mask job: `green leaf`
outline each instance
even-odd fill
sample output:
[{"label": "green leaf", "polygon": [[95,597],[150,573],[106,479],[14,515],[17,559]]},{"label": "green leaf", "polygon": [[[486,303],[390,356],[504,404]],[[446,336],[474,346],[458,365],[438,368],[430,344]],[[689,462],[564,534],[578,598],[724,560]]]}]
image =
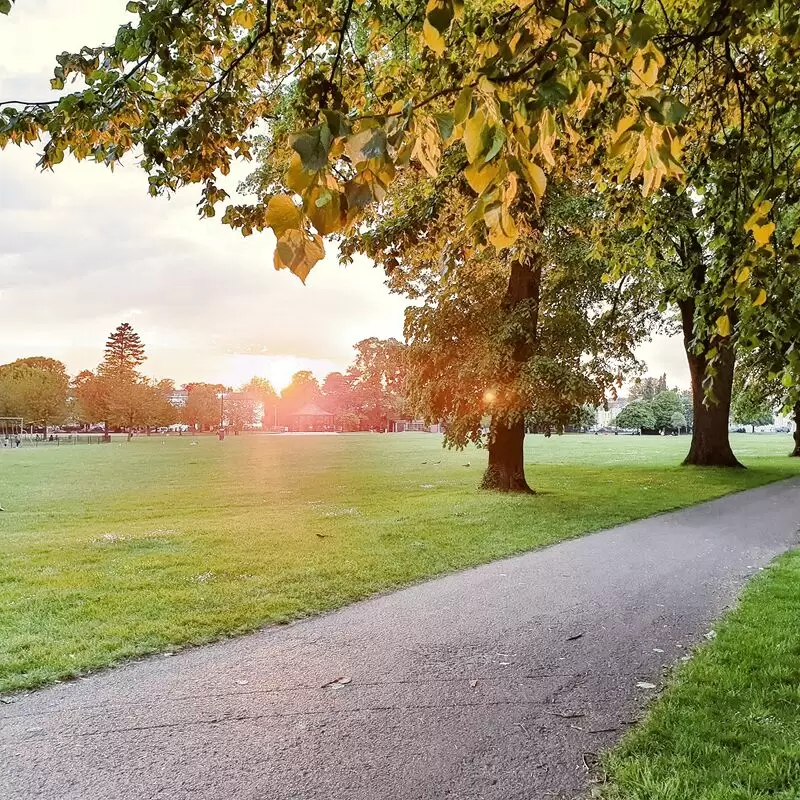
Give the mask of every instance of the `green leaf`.
[{"label": "green leaf", "polygon": [[505,130],[501,126],[496,126],[494,129],[492,142],[488,152],[484,158],[484,162],[489,162],[500,152],[506,140]]},{"label": "green leaf", "polygon": [[327,165],[331,134],[327,125],[313,127],[292,138],[291,145],[300,157],[303,169],[311,173],[318,172]]},{"label": "green leaf", "polygon": [[454,16],[454,9],[452,0],[429,0],[426,7],[426,20],[435,30],[441,34],[445,32],[449,27]]},{"label": "green leaf", "polygon": [[11,0],[0,0],[0,13],[7,15],[11,12]]},{"label": "green leaf", "polygon": [[443,143],[447,143],[450,139],[453,133],[455,122],[454,115],[450,113],[439,113],[434,115],[434,119],[436,123],[439,133]]},{"label": "green leaf", "polygon": [[345,142],[345,151],[353,164],[358,164],[373,158],[382,158],[386,156],[387,150],[387,140],[385,131],[381,128],[370,128],[348,137]]},{"label": "green leaf", "polygon": [[460,92],[453,110],[453,114],[454,120],[457,125],[462,124],[467,118],[471,112],[473,92],[471,88],[467,87]]},{"label": "green leaf", "polygon": [[138,0],[130,0],[126,5],[126,11],[133,14],[139,14],[139,4]]}]

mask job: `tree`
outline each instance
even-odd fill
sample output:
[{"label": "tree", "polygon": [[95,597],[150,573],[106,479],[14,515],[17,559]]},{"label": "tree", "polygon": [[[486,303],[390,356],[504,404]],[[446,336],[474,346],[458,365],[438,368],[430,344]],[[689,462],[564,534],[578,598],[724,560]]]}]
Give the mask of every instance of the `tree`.
[{"label": "tree", "polygon": [[135,375],[139,366],[146,360],[144,347],[139,336],[128,322],[120,324],[109,336],[105,346],[104,358],[98,369],[98,374],[116,377],[127,377]]},{"label": "tree", "polygon": [[[445,422],[445,444],[461,448],[471,441],[489,448],[489,466],[482,486],[503,491],[530,492],[524,473],[523,447],[527,424],[550,433],[573,423],[577,411],[583,404],[600,405],[607,390],[621,381],[621,372],[635,365],[630,352],[638,330],[636,296],[601,281],[605,266],[591,258],[587,234],[593,224],[594,200],[569,185],[551,187],[539,213],[524,185],[517,188],[530,204],[531,222],[516,252],[498,255],[472,247],[469,234],[459,222],[472,201],[467,181],[447,170],[439,180],[410,172],[400,181],[390,203],[365,219],[359,237],[351,237],[343,248],[344,256],[360,250],[376,260],[389,275],[389,288],[417,302],[406,311],[408,406],[428,422]],[[485,416],[491,417],[488,436],[483,425]]]},{"label": "tree", "polygon": [[655,428],[662,431],[672,427],[672,417],[679,413],[683,418],[683,405],[676,392],[669,391],[661,391],[650,402],[650,407],[655,418]]},{"label": "tree", "polygon": [[325,406],[330,412],[334,414],[338,424],[345,430],[361,430],[361,419],[357,405],[356,395],[353,389],[350,378],[339,372],[332,372],[326,376],[321,387]]},{"label": "tree", "polygon": [[244,429],[255,425],[257,421],[257,408],[260,400],[254,395],[244,391],[226,394],[224,401],[224,407],[225,421],[237,436]]},{"label": "tree", "polygon": [[672,416],[670,422],[670,427],[676,430],[679,432],[683,429],[687,427],[687,421],[685,415],[680,411],[676,411]]},{"label": "tree", "polygon": [[269,380],[261,377],[253,377],[250,381],[242,386],[240,391],[255,398],[257,403],[261,404],[263,411],[263,423],[265,427],[277,427],[277,411],[280,399],[278,394]]},{"label": "tree", "polygon": [[54,359],[45,357],[28,357],[0,366],[0,413],[9,416],[19,416],[29,423],[43,426],[46,434],[48,425],[63,422],[67,413],[67,401],[69,390],[69,380],[64,364]]},{"label": "tree", "polygon": [[666,373],[658,378],[654,378],[650,376],[643,378],[637,378],[629,391],[628,396],[631,401],[639,400],[648,401],[652,400],[658,393],[667,391]]},{"label": "tree", "polygon": [[304,406],[319,404],[323,398],[318,381],[311,371],[301,370],[294,374],[289,385],[282,390],[280,402],[280,415],[283,425],[289,426],[291,420],[291,416],[301,410]]},{"label": "tree", "polygon": [[754,433],[756,425],[771,425],[774,421],[773,410],[763,388],[759,386],[746,385],[738,388],[733,397],[732,408],[732,419],[739,424],[751,425]]},{"label": "tree", "polygon": [[656,426],[656,418],[650,406],[647,402],[639,400],[631,403],[623,408],[615,419],[615,424],[617,428],[636,429],[641,433],[641,429],[654,429]]},{"label": "tree", "polygon": [[346,377],[354,412],[358,415],[362,425],[368,429],[387,430],[391,419],[403,416],[405,397],[406,366],[405,362],[406,346],[395,338],[383,340],[371,337],[355,344],[356,358],[348,369]]},{"label": "tree", "polygon": [[188,393],[187,401],[181,412],[182,422],[187,425],[193,430],[210,430],[222,424],[223,407],[218,395],[226,390],[220,384],[192,383],[184,387]]},{"label": "tree", "polygon": [[[743,280],[740,294],[732,291],[748,257],[765,264],[782,199],[791,191],[791,166],[797,135],[793,121],[800,94],[796,4],[776,1],[713,0],[691,4],[661,2],[647,15],[647,4],[588,0],[483,3],[430,0],[425,7],[346,0],[320,6],[316,0],[277,0],[273,2],[168,0],[128,6],[139,19],[120,28],[112,45],[60,55],[52,84],[59,90],[67,78],[82,75],[89,87],[52,103],[6,104],[0,145],[45,139],[41,166],[56,166],[67,153],[113,165],[129,151],[140,147],[151,193],[168,192],[188,183],[203,185],[199,213],[212,217],[228,195],[216,182],[236,158],[249,158],[260,136],[271,180],[253,204],[228,206],[222,220],[245,233],[271,228],[277,239],[274,264],[304,277],[323,254],[322,235],[357,232],[366,209],[390,206],[398,179],[412,165],[438,179],[446,167],[469,184],[473,201],[460,205],[460,221],[475,246],[509,254],[506,264],[518,263],[516,288],[531,287],[534,268],[519,259],[532,224],[553,176],[569,176],[591,163],[590,186],[640,184],[645,197],[672,190],[689,173],[696,196],[704,190],[702,169],[722,151],[762,155],[758,169],[731,171],[716,196],[735,200],[730,230],[748,231],[741,243],[728,236],[728,263],[713,286],[688,287],[682,310],[696,399],[690,463],[737,463],[723,434],[729,396],[723,387],[712,404],[705,377],[724,387],[735,360],[730,342],[739,301],[752,290],[751,303],[760,299],[760,285]],[[725,155],[728,166],[742,161]]]}]

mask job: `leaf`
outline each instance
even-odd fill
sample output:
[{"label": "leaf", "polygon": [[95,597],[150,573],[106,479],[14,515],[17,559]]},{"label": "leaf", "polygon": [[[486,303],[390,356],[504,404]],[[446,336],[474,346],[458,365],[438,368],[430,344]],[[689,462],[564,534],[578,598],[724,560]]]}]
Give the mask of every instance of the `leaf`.
[{"label": "leaf", "polygon": [[795,247],[800,247],[800,228],[798,228],[795,232],[791,241],[792,241],[792,245]]},{"label": "leaf", "polygon": [[301,156],[297,153],[293,153],[285,178],[287,187],[300,194],[312,184],[317,174],[306,171],[303,166]]},{"label": "leaf", "polygon": [[727,314],[722,314],[716,321],[716,327],[718,335],[722,337],[729,337],[731,330],[731,325],[730,320]]},{"label": "leaf", "polygon": [[254,12],[243,7],[238,7],[233,13],[231,18],[234,25],[238,25],[249,30],[255,25],[257,18]]},{"label": "leaf", "polygon": [[758,247],[764,247],[769,244],[769,242],[775,230],[775,223],[770,222],[763,225],[755,224],[752,228],[752,233],[755,241]]},{"label": "leaf", "polygon": [[468,160],[471,163],[477,160],[484,148],[484,140],[487,136],[486,117],[482,111],[479,110],[467,121],[464,132],[464,143]]},{"label": "leaf", "polygon": [[426,8],[426,21],[440,33],[444,33],[449,28],[454,16],[454,9],[452,0],[428,0]]},{"label": "leaf", "polygon": [[[130,13],[137,14],[139,11],[139,4],[138,0],[130,0],[126,5],[126,10]],[[2,11],[2,2],[0,2],[0,11]]]},{"label": "leaf", "polygon": [[0,0],[0,13],[7,15],[11,12],[11,0]]},{"label": "leaf", "polygon": [[423,24],[423,37],[426,43],[437,56],[441,57],[445,51],[446,45],[444,38],[441,34],[426,18]]},{"label": "leaf", "polygon": [[500,170],[498,164],[485,164],[481,165],[473,164],[467,167],[464,172],[464,176],[473,190],[480,195],[496,178]]},{"label": "leaf", "polygon": [[316,189],[310,194],[307,212],[308,216],[318,233],[324,236],[337,231],[342,228],[341,209],[341,195],[328,189]]},{"label": "leaf", "polygon": [[387,152],[387,140],[385,131],[381,128],[369,128],[349,136],[345,141],[345,151],[353,164],[359,164],[374,158],[383,158]]},{"label": "leaf", "polygon": [[276,238],[280,239],[288,231],[294,230],[299,231],[302,223],[302,214],[289,195],[278,195],[271,198],[267,206],[264,223],[273,229]]},{"label": "leaf", "polygon": [[300,230],[289,230],[278,240],[274,255],[274,264],[276,271],[287,267],[304,282],[314,265],[324,257],[324,247],[320,236],[314,236],[308,239]]},{"label": "leaf", "polygon": [[547,178],[542,168],[532,161],[523,160],[521,162],[525,172],[525,176],[534,194],[537,206],[540,204],[545,194],[547,183]]},{"label": "leaf", "polygon": [[505,130],[500,126],[496,126],[494,129],[492,143],[484,159],[485,163],[491,161],[501,150],[506,139]]},{"label": "leaf", "polygon": [[744,266],[738,273],[736,277],[737,284],[741,284],[748,281],[751,273],[750,267]]},{"label": "leaf", "polygon": [[792,388],[794,385],[794,380],[790,372],[784,372],[781,380],[782,384],[785,388]]},{"label": "leaf", "polygon": [[331,133],[327,126],[320,125],[309,129],[291,138],[291,146],[299,155],[302,161],[302,166],[307,172],[314,173],[319,171],[327,165],[328,155],[331,139]]},{"label": "leaf", "polygon": [[489,233],[489,240],[498,251],[513,245],[516,241],[519,234],[516,224],[506,208],[504,207],[500,210],[499,223],[490,228]]},{"label": "leaf", "polygon": [[448,144],[453,134],[455,123],[454,115],[450,113],[438,113],[434,115],[434,117],[441,140],[444,145]]},{"label": "leaf", "polygon": [[757,297],[753,302],[753,306],[758,307],[764,305],[767,299],[767,295],[766,291],[762,288],[759,292]]},{"label": "leaf", "polygon": [[471,111],[473,90],[468,87],[461,91],[457,99],[453,112],[454,121],[456,125],[462,124],[467,118]]}]

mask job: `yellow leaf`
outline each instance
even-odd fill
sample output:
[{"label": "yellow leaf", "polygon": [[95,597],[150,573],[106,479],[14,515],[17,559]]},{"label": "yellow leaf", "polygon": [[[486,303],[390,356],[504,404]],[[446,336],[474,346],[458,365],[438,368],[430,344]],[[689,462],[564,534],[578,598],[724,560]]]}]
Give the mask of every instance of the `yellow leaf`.
[{"label": "yellow leaf", "polygon": [[302,215],[300,210],[294,203],[289,195],[278,195],[271,198],[268,204],[264,220],[265,224],[273,229],[276,238],[280,239],[288,231],[299,231],[302,220]]},{"label": "yellow leaf", "polygon": [[767,295],[766,291],[762,288],[753,303],[753,306],[763,306],[767,299]]},{"label": "yellow leaf", "polygon": [[722,337],[729,337],[731,330],[730,318],[726,315],[721,315],[716,321],[716,325],[717,333]]},{"label": "yellow leaf", "polygon": [[474,162],[480,155],[484,147],[484,132],[486,125],[486,119],[485,114],[479,110],[466,122],[463,139],[468,159],[470,163]]},{"label": "yellow leaf", "polygon": [[529,161],[523,159],[521,162],[525,171],[527,180],[534,194],[535,199],[538,206],[545,194],[547,183],[547,178],[542,168],[533,162]]},{"label": "yellow leaf", "polygon": [[758,247],[763,247],[768,244],[775,230],[775,223],[770,222],[761,226],[757,224],[753,226],[752,231],[755,241]]},{"label": "yellow leaf", "polygon": [[340,230],[342,226],[341,211],[341,198],[338,192],[334,192],[329,189],[321,189],[317,187],[310,193],[306,208],[308,216],[318,233],[322,235],[326,235]]},{"label": "yellow leaf", "polygon": [[300,230],[288,230],[285,235],[278,240],[274,255],[274,265],[276,270],[287,268],[295,274],[304,282],[314,265],[324,257],[324,246],[320,236],[314,236],[308,239]]},{"label": "yellow leaf", "polygon": [[498,163],[493,162],[485,165],[472,164],[465,169],[464,175],[472,189],[478,194],[482,194],[487,187],[494,181],[500,171]]},{"label": "yellow leaf", "polygon": [[310,173],[304,170],[301,157],[296,152],[292,156],[286,175],[286,186],[299,194],[311,185],[315,177],[315,173]]},{"label": "yellow leaf", "polygon": [[251,11],[241,7],[235,10],[231,18],[233,23],[247,29],[252,28],[256,22],[256,15]]},{"label": "yellow leaf", "polygon": [[745,266],[738,273],[736,277],[736,281],[740,284],[744,283],[748,281],[751,273],[750,268]]},{"label": "yellow leaf", "polygon": [[500,213],[499,222],[490,229],[489,234],[489,240],[497,250],[501,250],[514,244],[518,237],[518,230],[513,218],[504,207]]},{"label": "yellow leaf", "polygon": [[792,240],[792,245],[795,247],[800,247],[800,228],[798,228],[794,234]]},{"label": "yellow leaf", "polygon": [[444,38],[438,30],[429,23],[427,19],[423,22],[423,36],[426,43],[434,52],[438,56],[442,56],[446,46]]}]

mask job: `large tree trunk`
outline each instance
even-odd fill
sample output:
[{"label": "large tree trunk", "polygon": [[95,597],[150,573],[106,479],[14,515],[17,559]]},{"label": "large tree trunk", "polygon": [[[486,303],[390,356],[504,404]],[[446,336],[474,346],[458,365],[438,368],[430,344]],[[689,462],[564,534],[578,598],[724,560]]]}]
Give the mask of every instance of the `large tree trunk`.
[{"label": "large tree trunk", "polygon": [[[524,418],[510,422],[500,415],[492,419],[488,448],[489,462],[480,487],[505,492],[534,493],[525,478],[523,449],[525,433]],[[529,260],[524,262],[516,261],[512,262],[507,291],[503,303],[503,309],[511,314],[525,303],[530,304],[530,329],[522,332],[514,344],[513,360],[520,363],[527,361],[535,350],[538,333],[538,322],[542,272],[541,264]]]},{"label": "large tree trunk", "polygon": [[793,457],[800,457],[800,402],[794,406],[794,413],[795,431],[793,435],[795,444],[794,450],[790,455]]},{"label": "large tree trunk", "polygon": [[505,492],[533,493],[525,478],[523,449],[525,433],[524,421],[510,424],[500,421],[492,423],[489,446],[489,462],[481,483],[481,488]]},{"label": "large tree trunk", "polygon": [[[695,353],[694,320],[695,303],[693,298],[679,303],[684,333],[684,343],[690,370],[694,417],[690,451],[683,463],[687,465],[730,467],[742,467],[731,449],[729,438],[729,421],[735,362],[735,353],[728,340],[714,337],[704,344],[702,353]],[[713,400],[707,401],[703,384],[706,374],[706,354],[714,346],[719,352],[713,386]]]}]

